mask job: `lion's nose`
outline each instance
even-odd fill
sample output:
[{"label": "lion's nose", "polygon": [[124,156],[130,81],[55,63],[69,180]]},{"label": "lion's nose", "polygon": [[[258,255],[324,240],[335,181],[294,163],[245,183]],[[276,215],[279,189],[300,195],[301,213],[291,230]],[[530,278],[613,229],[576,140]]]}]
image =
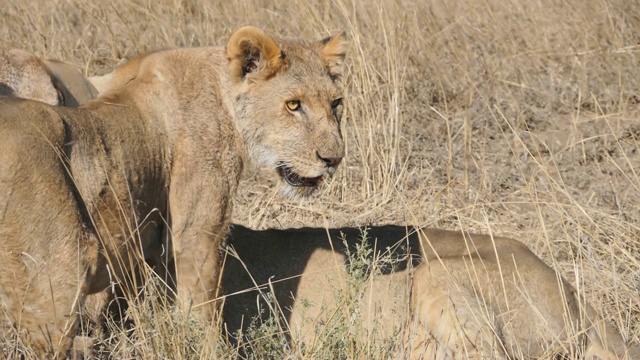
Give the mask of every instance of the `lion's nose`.
[{"label": "lion's nose", "polygon": [[329,167],[334,167],[338,165],[341,162],[342,158],[343,157],[326,157],[328,158],[322,157],[318,152],[317,154],[318,158],[325,162]]}]

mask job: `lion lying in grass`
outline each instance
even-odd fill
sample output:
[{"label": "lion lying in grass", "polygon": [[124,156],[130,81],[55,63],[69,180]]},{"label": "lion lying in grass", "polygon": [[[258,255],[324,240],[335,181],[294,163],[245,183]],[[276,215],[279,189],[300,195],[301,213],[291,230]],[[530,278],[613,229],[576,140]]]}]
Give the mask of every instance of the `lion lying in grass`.
[{"label": "lion lying in grass", "polygon": [[228,231],[233,198],[243,167],[250,162],[273,169],[282,179],[284,193],[296,196],[309,196],[325,177],[333,174],[345,151],[339,124],[342,110],[339,82],[346,46],[342,34],[311,43],[279,40],[254,27],[237,29],[224,48],[179,49],[154,52],[116,70],[111,80],[116,85],[79,109],[50,106],[40,102],[11,98],[0,100],[0,248],[0,306],[3,312],[0,329],[15,328],[25,342],[39,354],[65,355],[73,339],[87,295],[105,292],[114,282],[132,288],[137,266],[145,260],[156,267],[170,289],[176,287],[180,303],[193,308],[209,320],[214,316],[220,266],[219,247]]},{"label": "lion lying in grass", "polygon": [[95,98],[98,92],[90,82],[72,66],[55,60],[43,60],[28,52],[14,47],[9,44],[0,41],[0,96],[12,96],[41,101],[51,105],[55,105],[71,107],[77,107]]},{"label": "lion lying in grass", "polygon": [[[367,229],[368,247],[357,251],[361,230],[353,228],[333,229],[313,228],[255,231],[236,225],[228,240],[235,256],[227,256],[223,280],[229,296],[225,302],[224,319],[230,332],[247,329],[253,317],[279,316],[281,325],[289,328],[291,339],[305,342],[311,354],[338,322],[353,323],[353,314],[360,314],[369,341],[379,342],[391,337],[397,340],[398,357],[415,359],[474,358],[535,358],[562,355],[601,359],[640,358],[640,348],[627,346],[618,332],[604,321],[589,305],[585,304],[574,289],[520,242],[511,239],[432,229],[417,230],[400,226],[381,226]],[[353,291],[353,281],[347,281],[365,254],[369,265],[362,280],[364,286],[354,297],[360,301],[352,315],[332,321],[346,306],[344,292]],[[277,303],[264,302],[264,296],[271,288]],[[263,296],[254,290],[256,285],[260,286]],[[257,311],[257,299],[264,312]]]}]

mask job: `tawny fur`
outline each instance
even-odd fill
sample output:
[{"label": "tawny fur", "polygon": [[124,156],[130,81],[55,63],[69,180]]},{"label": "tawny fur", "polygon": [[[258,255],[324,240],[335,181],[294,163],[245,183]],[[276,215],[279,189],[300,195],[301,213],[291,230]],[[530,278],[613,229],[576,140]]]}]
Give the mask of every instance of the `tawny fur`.
[{"label": "tawny fur", "polygon": [[[381,226],[367,229],[371,258],[383,256],[401,259],[394,269],[382,268],[382,273],[366,281],[367,286],[358,298],[360,314],[371,341],[396,335],[394,329],[402,329],[398,341],[398,358],[431,359],[553,358],[559,355],[573,355],[579,358],[604,359],[639,359],[640,351],[637,346],[627,346],[618,331],[606,323],[577,293],[569,284],[520,242],[511,239],[432,229],[420,230],[398,226]],[[242,292],[260,285],[264,293],[273,288],[281,321],[289,325],[291,338],[313,346],[317,321],[332,318],[337,304],[336,292],[349,291],[345,270],[348,260],[342,234],[346,236],[352,254],[361,236],[361,229],[349,228],[333,229],[313,228],[255,231],[236,225],[231,233],[229,242],[240,262],[233,256],[227,256],[223,280],[229,294],[224,307],[224,319],[230,331],[248,326],[253,316],[272,316],[268,305],[261,300],[262,313],[257,312],[257,291]],[[264,261],[275,258],[287,261]]]},{"label": "tawny fur", "polygon": [[73,66],[56,60],[43,60],[28,52],[14,47],[9,44],[0,41],[0,96],[12,96],[41,101],[47,104],[72,107],[77,107],[95,98],[98,93],[92,84]]},{"label": "tawny fur", "polygon": [[[367,328],[376,330],[381,337],[392,336],[394,328],[403,327],[404,331],[399,350],[403,356],[419,359],[442,358],[523,358],[574,352],[588,358],[614,359],[640,357],[637,347],[626,347],[617,331],[605,324],[589,305],[578,303],[575,291],[559,279],[556,274],[520,243],[513,240],[475,235],[464,238],[463,234],[426,229],[423,239],[428,236],[431,244],[424,253],[416,232],[409,228],[389,226],[369,229],[369,236],[377,239],[378,247],[384,249],[404,240],[406,246],[397,250],[398,255],[407,255],[407,248],[413,248],[415,257],[425,256],[428,261],[411,273],[406,267],[375,277],[363,297],[362,313]],[[301,317],[322,317],[321,304],[335,306],[334,292],[346,275],[335,267],[345,265],[344,245],[339,239],[339,233],[347,234],[350,244],[360,237],[360,230],[351,228],[338,230],[310,229],[254,231],[236,225],[231,244],[260,285],[270,277],[281,309],[285,311],[294,339],[310,342],[314,337],[312,328]],[[42,61],[25,52],[6,46],[0,56],[13,69],[0,72],[0,79],[27,70],[17,89],[33,88],[37,90],[21,95],[45,102],[47,90],[53,95],[51,64],[60,64],[70,71],[68,76],[57,76],[58,81],[76,84],[73,98],[86,102],[95,96],[95,91],[77,71],[68,65],[49,60]],[[225,306],[225,320],[229,329],[237,329],[249,323],[248,319],[256,314],[254,293],[230,296]],[[140,65],[150,53],[136,57],[114,73],[89,79],[101,93],[121,88],[138,76]],[[242,274],[246,271],[234,259],[228,259],[223,280],[230,293],[252,287],[254,283]],[[90,296],[89,310],[98,310],[111,299],[107,291]],[[308,310],[290,297],[292,293],[296,298],[308,300],[314,305]],[[286,257],[288,262],[275,262],[264,259],[274,257]],[[342,65],[339,57],[333,62],[334,66]],[[12,54],[11,63],[7,62],[9,50]],[[332,248],[328,239],[328,232],[332,237]],[[278,279],[290,278],[282,283]]]},{"label": "tawny fur", "polygon": [[[242,34],[252,34],[239,51],[233,35],[226,48],[179,49],[153,52],[113,72],[103,95],[79,109],[53,107],[39,102],[8,98],[0,100],[0,194],[0,296],[4,325],[19,329],[27,343],[39,353],[63,357],[73,340],[81,311],[89,294],[103,294],[116,281],[127,291],[126,279],[130,279],[142,260],[167,271],[164,280],[177,290],[179,301],[210,320],[215,314],[220,268],[220,246],[228,231],[233,198],[243,168],[248,162],[274,169],[284,164],[304,178],[332,174],[337,163],[329,164],[325,158],[343,158],[344,146],[339,127],[339,110],[331,106],[342,93],[332,75],[335,58],[344,58],[344,53],[327,55],[318,44],[278,40],[251,26],[237,30]],[[314,188],[283,184],[287,194],[307,196]],[[301,102],[300,112],[287,111],[285,103],[294,99]],[[281,61],[271,61],[274,53]]]}]

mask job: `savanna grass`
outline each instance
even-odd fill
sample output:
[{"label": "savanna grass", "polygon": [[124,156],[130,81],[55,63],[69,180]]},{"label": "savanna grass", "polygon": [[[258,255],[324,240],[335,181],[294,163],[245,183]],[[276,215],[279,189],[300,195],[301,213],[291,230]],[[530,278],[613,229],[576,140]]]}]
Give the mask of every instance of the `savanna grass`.
[{"label": "savanna grass", "polygon": [[[295,202],[280,198],[273,189],[274,175],[250,169],[236,199],[234,221],[255,228],[313,226],[330,227],[406,223],[497,234],[519,239],[565,277],[629,340],[638,344],[640,332],[640,212],[639,143],[640,66],[640,7],[631,0],[555,0],[536,2],[522,0],[452,1],[281,1],[123,1],[55,1],[5,2],[0,8],[0,37],[41,56],[74,63],[87,75],[101,74],[140,52],[164,47],[222,45],[233,30],[244,24],[258,25],[279,36],[317,39],[336,29],[344,29],[351,41],[345,87],[344,131],[348,153],[336,175],[311,201]],[[112,357],[175,358],[199,358],[205,354],[234,357],[236,350],[191,321],[188,313],[154,314],[145,303],[132,306],[135,328],[113,333],[106,344]],[[285,355],[313,357],[306,347],[288,347],[283,340],[253,349]],[[350,345],[327,339],[325,354],[351,354],[335,347]]]}]

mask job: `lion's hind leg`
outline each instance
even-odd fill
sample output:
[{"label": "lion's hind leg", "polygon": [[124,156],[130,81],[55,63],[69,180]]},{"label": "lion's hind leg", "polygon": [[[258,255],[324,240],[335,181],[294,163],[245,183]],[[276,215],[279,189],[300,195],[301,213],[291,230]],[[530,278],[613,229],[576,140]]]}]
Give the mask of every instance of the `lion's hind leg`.
[{"label": "lion's hind leg", "polygon": [[[64,130],[60,121],[52,116],[49,108],[37,103],[30,103],[25,106],[19,103],[8,102],[10,106],[0,106],[0,133],[4,135],[0,145],[0,262],[2,266],[0,273],[0,327],[19,334],[20,340],[40,357],[47,355],[65,356],[73,341],[78,322],[78,315],[86,293],[90,264],[95,264],[97,249],[93,244],[93,238],[84,224],[72,183],[60,158],[59,148],[64,142]],[[33,115],[37,121],[30,123],[18,121],[21,112]],[[1,354],[11,358],[13,354]],[[18,354],[20,350],[11,350]]]},{"label": "lion's hind leg", "polygon": [[[478,298],[465,284],[460,282],[437,261],[418,266],[414,273],[410,307],[411,321],[405,335],[405,345],[411,353],[410,359],[490,359],[505,358],[498,326],[492,309],[484,305],[484,301]],[[450,264],[451,259],[446,259],[447,268],[458,269],[463,264]]]}]

